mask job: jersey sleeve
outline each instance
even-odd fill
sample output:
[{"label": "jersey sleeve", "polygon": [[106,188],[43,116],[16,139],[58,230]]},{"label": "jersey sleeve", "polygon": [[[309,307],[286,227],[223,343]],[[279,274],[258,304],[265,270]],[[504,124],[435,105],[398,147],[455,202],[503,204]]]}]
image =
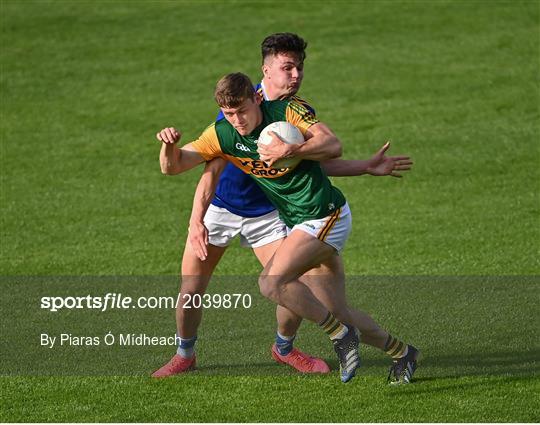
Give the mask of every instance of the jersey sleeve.
[{"label": "jersey sleeve", "polygon": [[316,116],[316,112],[314,108],[309,104],[309,102],[302,98],[297,95],[295,95],[291,97],[291,100],[293,100],[305,107],[309,111],[314,115]]},{"label": "jersey sleeve", "polygon": [[192,147],[207,161],[220,156],[223,156],[223,154],[215,128],[215,123],[213,123],[199,136],[200,137],[191,143]]},{"label": "jersey sleeve", "polygon": [[289,122],[299,128],[304,136],[308,128],[314,124],[318,123],[319,121],[316,117],[312,111],[302,104],[295,100],[291,100],[288,104],[286,108],[286,121]]}]

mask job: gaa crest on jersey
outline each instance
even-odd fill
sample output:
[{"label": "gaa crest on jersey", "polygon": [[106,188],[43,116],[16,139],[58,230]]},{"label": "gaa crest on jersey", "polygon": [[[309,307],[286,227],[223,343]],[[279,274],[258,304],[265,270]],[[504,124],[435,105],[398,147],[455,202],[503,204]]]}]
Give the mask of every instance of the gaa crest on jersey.
[{"label": "gaa crest on jersey", "polygon": [[237,149],[244,152],[250,152],[252,151],[248,147],[243,144],[239,142],[237,142],[235,146],[236,148]]}]

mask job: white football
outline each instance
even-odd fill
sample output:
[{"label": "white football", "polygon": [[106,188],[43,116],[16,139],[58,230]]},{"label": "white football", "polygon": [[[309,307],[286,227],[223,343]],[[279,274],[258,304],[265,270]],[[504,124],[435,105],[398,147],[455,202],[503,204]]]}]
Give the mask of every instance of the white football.
[{"label": "white football", "polygon": [[[270,143],[272,139],[269,132],[274,131],[286,144],[300,144],[305,142],[305,139],[299,129],[291,123],[283,121],[279,121],[270,124],[261,131],[259,138],[258,143],[265,145]],[[284,158],[273,164],[273,168],[284,168],[296,166],[301,160],[297,158]]]}]

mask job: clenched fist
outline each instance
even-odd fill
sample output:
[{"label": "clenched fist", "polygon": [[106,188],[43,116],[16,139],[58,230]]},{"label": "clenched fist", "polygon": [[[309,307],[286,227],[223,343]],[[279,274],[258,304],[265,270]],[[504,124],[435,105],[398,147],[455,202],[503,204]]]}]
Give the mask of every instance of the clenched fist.
[{"label": "clenched fist", "polygon": [[177,129],[172,127],[167,127],[169,128],[165,128],[156,134],[157,139],[162,142],[166,144],[173,144],[177,143],[180,139],[181,138],[181,134]]}]

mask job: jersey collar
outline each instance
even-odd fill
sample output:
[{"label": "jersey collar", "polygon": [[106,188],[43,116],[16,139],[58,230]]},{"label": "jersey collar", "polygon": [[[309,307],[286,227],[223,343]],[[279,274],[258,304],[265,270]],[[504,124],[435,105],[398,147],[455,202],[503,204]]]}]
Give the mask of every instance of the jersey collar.
[{"label": "jersey collar", "polygon": [[264,83],[261,79],[260,87],[261,86],[263,98],[265,101],[269,101],[269,99],[267,95],[265,85],[264,87]]}]

